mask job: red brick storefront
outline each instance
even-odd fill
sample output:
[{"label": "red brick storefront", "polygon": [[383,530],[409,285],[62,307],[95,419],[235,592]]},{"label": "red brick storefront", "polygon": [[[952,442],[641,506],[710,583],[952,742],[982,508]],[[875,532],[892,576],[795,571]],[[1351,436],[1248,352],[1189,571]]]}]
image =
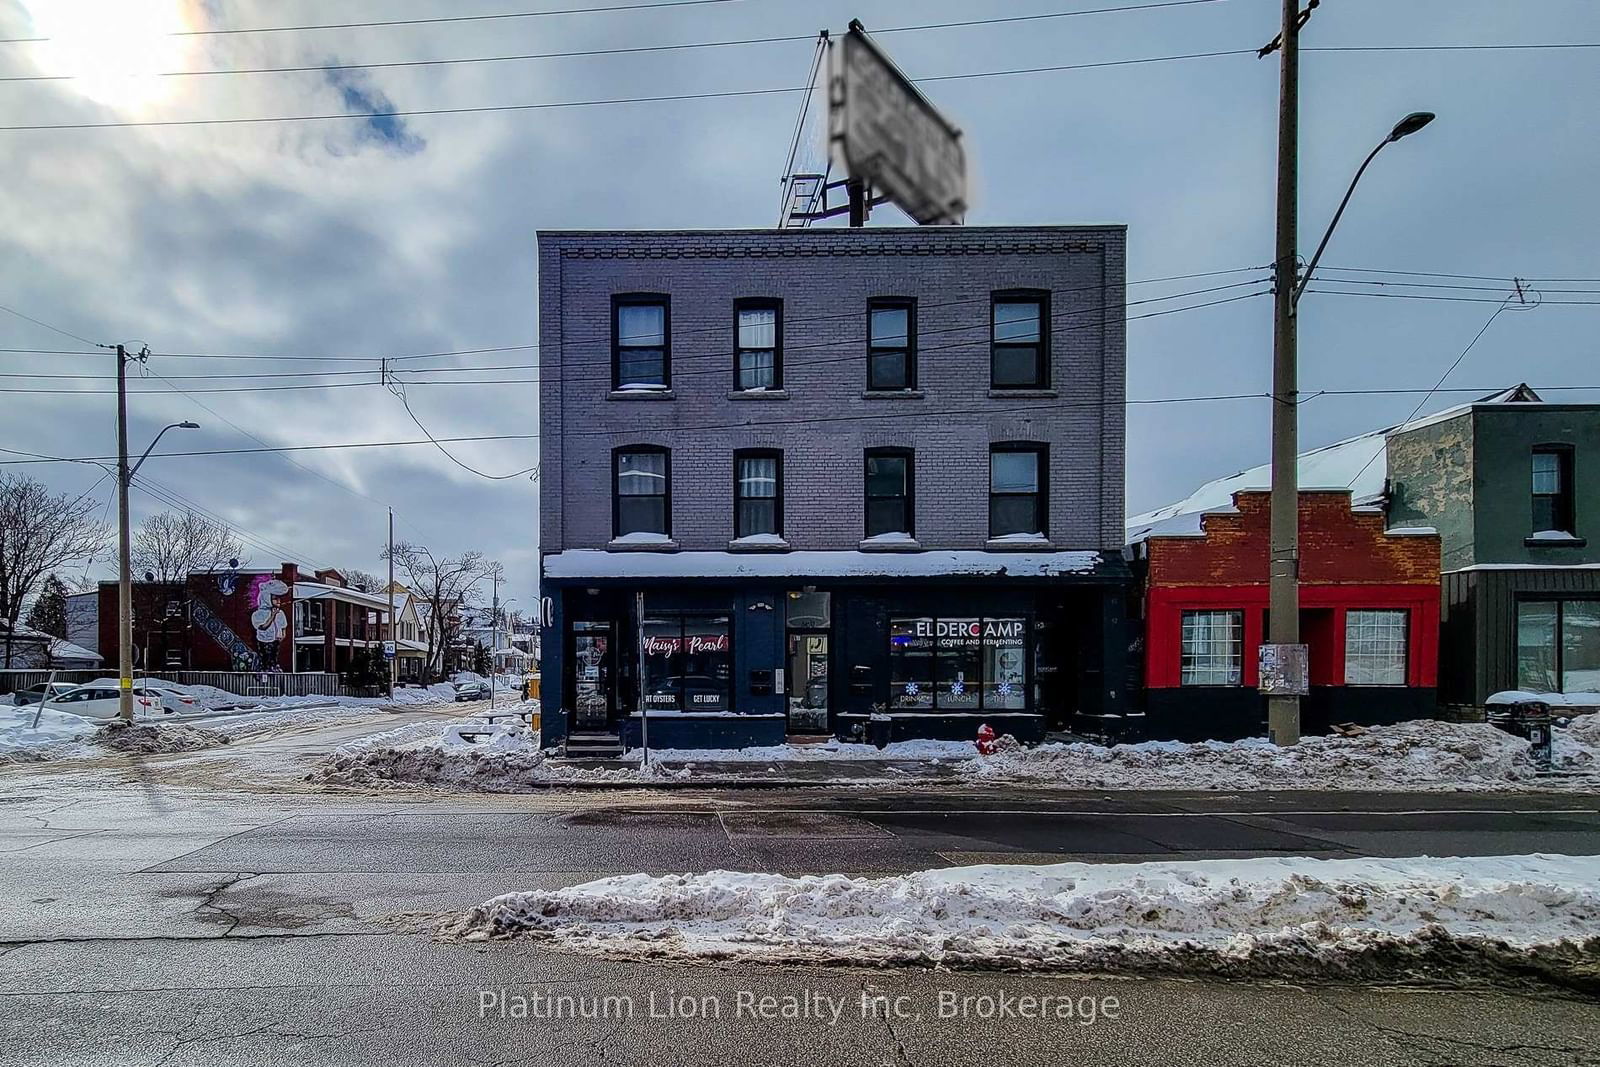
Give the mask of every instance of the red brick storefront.
[{"label": "red brick storefront", "polygon": [[[1349,490],[1311,490],[1300,493],[1301,640],[1309,646],[1312,693],[1302,708],[1306,732],[1324,732],[1332,722],[1380,723],[1432,716],[1436,706],[1440,587],[1440,539],[1432,531],[1387,531],[1381,511],[1351,508]],[[1146,735],[1157,738],[1227,739],[1264,734],[1265,703],[1258,693],[1257,652],[1265,631],[1268,600],[1268,492],[1246,491],[1234,494],[1234,509],[1202,516],[1200,533],[1153,535],[1136,546],[1136,572],[1142,579]]]}]

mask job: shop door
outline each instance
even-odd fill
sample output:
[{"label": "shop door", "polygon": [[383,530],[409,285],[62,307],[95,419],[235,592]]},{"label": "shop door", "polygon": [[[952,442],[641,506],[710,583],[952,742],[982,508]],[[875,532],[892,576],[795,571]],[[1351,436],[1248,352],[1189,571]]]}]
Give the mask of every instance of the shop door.
[{"label": "shop door", "polygon": [[576,622],[574,626],[572,653],[573,702],[575,729],[581,731],[606,730],[610,728],[614,710],[614,629],[610,622]]},{"label": "shop door", "polygon": [[788,633],[788,675],[787,686],[788,730],[792,733],[826,733],[829,728],[829,692],[828,688],[829,636],[827,632],[792,632]]}]

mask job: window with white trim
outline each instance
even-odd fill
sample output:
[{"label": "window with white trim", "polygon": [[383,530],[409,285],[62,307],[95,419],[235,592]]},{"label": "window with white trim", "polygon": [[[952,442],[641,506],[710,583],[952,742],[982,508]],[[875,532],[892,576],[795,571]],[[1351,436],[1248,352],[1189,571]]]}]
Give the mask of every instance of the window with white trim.
[{"label": "window with white trim", "polygon": [[1407,684],[1409,612],[1402,610],[1348,610],[1346,618],[1345,661],[1344,682],[1351,686],[1397,686]]},{"label": "window with white trim", "polygon": [[1183,611],[1181,619],[1181,660],[1180,683],[1186,686],[1217,686],[1241,684],[1243,636],[1243,612],[1236,610]]}]

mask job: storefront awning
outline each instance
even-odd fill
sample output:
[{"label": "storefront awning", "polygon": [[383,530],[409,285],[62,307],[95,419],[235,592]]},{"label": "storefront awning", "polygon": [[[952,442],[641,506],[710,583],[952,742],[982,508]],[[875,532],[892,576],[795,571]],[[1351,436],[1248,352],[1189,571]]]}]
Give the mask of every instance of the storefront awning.
[{"label": "storefront awning", "polygon": [[544,578],[560,581],[711,579],[851,579],[856,580],[922,578],[1073,579],[1093,582],[1124,579],[1129,572],[1120,554],[1089,551],[1023,552],[955,551],[881,552],[845,551],[800,551],[769,553],[699,551],[649,552],[576,549],[551,554],[544,559]]}]

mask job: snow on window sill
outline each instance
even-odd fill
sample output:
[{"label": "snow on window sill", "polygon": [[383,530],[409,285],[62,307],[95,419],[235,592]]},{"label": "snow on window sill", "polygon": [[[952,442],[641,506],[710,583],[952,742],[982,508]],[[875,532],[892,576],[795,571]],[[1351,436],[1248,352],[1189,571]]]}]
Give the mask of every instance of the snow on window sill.
[{"label": "snow on window sill", "polygon": [[1011,387],[991,387],[988,391],[989,398],[1005,398],[1009,399],[1024,398],[1055,398],[1059,395],[1056,389],[1048,388]]},{"label": "snow on window sill", "polygon": [[627,386],[620,389],[613,390],[606,395],[608,400],[640,401],[659,400],[670,400],[675,399],[675,393],[671,388],[656,386]]},{"label": "snow on window sill", "polygon": [[757,388],[755,389],[734,390],[727,393],[727,400],[749,400],[753,401],[770,400],[790,400],[790,394],[786,389],[778,388]]},{"label": "snow on window sill", "polygon": [[1001,550],[1036,549],[1042,548],[1049,549],[1055,547],[1043,533],[1017,533],[988,538],[985,548],[991,551]]},{"label": "snow on window sill", "polygon": [[791,546],[782,536],[773,534],[754,534],[731,540],[727,543],[728,550],[733,552],[788,551]]},{"label": "snow on window sill", "polygon": [[925,398],[925,393],[920,389],[909,388],[905,389],[869,389],[863,391],[861,395],[863,399],[914,399],[919,400]]},{"label": "snow on window sill", "polygon": [[676,551],[679,547],[679,543],[666,535],[654,533],[630,533],[612,539],[607,545],[607,551],[655,551],[659,552]]},{"label": "snow on window sill", "polygon": [[859,542],[859,549],[863,551],[882,551],[886,552],[903,551],[920,551],[922,546],[913,536],[907,533],[885,533],[866,538]]},{"label": "snow on window sill", "polygon": [[1535,533],[1525,538],[1524,543],[1526,547],[1583,547],[1587,545],[1587,540],[1565,531],[1548,530]]}]

